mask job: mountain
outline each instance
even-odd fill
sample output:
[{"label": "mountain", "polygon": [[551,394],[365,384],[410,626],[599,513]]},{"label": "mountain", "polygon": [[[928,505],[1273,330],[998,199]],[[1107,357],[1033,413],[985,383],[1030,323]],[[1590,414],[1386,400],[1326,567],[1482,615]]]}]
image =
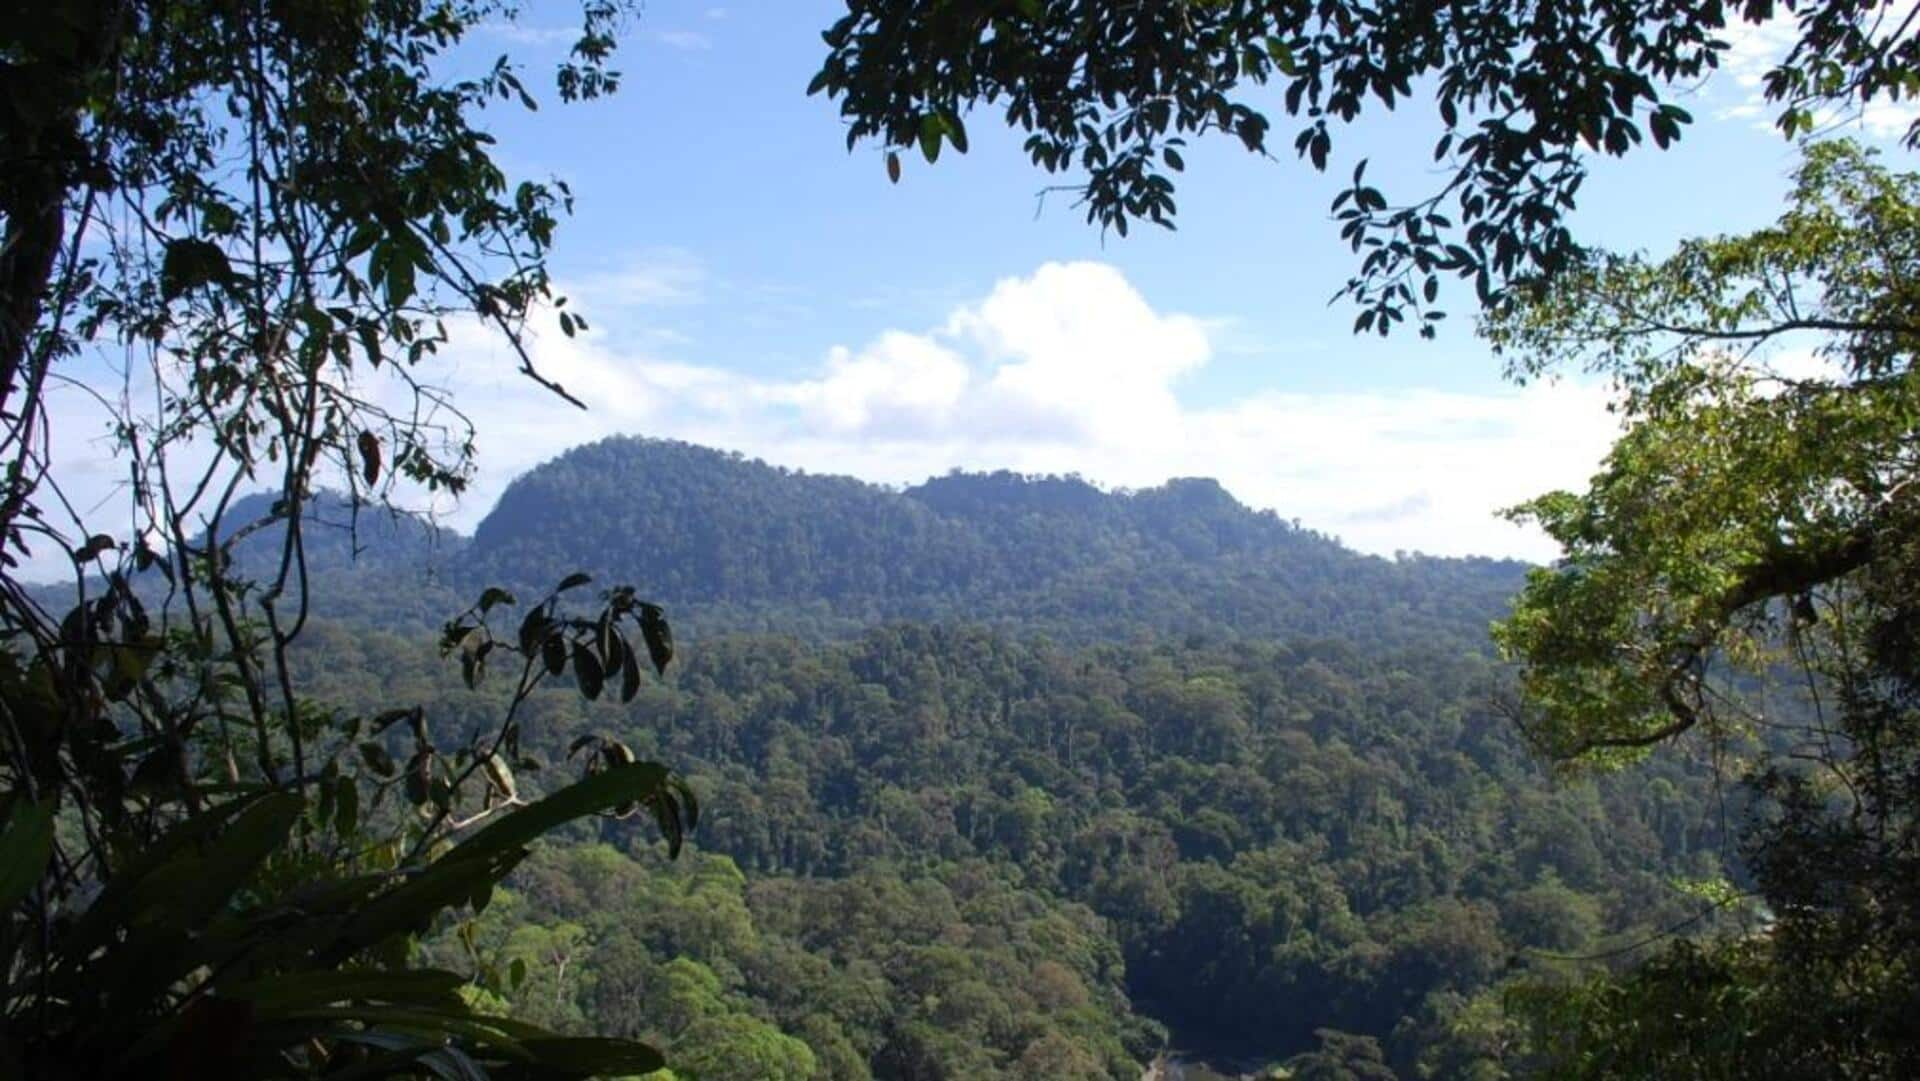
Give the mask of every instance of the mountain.
[{"label": "mountain", "polygon": [[[308,498],[301,511],[305,556],[309,571],[366,570],[410,571],[442,566],[459,552],[468,539],[420,514],[376,506],[327,489]],[[235,500],[223,518],[231,535],[263,521],[269,524],[248,533],[235,547],[235,561],[254,574],[271,573],[279,559],[284,530],[269,520],[279,516],[279,493],[261,491]]]},{"label": "mountain", "polygon": [[467,557],[477,577],[522,589],[540,589],[579,569],[605,582],[626,582],[708,626],[793,626],[796,619],[860,624],[889,619],[962,618],[1080,639],[1160,632],[1363,636],[1407,643],[1466,631],[1479,638],[1523,578],[1524,564],[1486,559],[1383,559],[1353,552],[1334,539],[1242,504],[1211,479],[1180,479],[1139,491],[1105,491],[1076,477],[953,473],[900,492],[847,477],[810,474],[684,443],[621,437],[579,447],[515,480],[476,532]]},{"label": "mountain", "polygon": [[[304,502],[301,515],[305,568],[315,613],[330,617],[392,627],[432,628],[471,601],[464,555],[470,539],[417,514],[355,501],[339,493],[323,489]],[[234,564],[241,576],[264,582],[277,574],[285,536],[277,492],[261,492],[236,499],[222,519],[228,535],[244,534],[234,546]]]}]

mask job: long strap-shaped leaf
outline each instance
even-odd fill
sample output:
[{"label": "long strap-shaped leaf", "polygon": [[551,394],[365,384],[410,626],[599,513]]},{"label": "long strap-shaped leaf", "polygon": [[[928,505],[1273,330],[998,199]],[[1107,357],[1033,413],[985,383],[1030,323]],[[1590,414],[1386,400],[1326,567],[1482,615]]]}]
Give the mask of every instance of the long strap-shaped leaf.
[{"label": "long strap-shaped leaf", "polygon": [[52,853],[54,812],[51,804],[35,804],[21,796],[13,801],[0,841],[0,913],[5,913],[27,896],[44,874]]},{"label": "long strap-shaped leaf", "polygon": [[638,762],[605,769],[493,822],[448,853],[441,862],[483,859],[500,852],[523,847],[562,824],[627,803],[647,801],[666,789],[672,778],[671,772],[657,763]]}]

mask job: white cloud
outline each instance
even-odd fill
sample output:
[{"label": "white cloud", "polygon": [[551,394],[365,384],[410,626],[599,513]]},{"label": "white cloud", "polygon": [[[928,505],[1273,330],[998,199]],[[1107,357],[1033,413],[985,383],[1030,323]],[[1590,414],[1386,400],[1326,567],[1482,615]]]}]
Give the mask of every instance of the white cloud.
[{"label": "white cloud", "polygon": [[[1714,112],[1717,118],[1747,120],[1758,130],[1773,131],[1782,105],[1765,101],[1763,77],[1784,59],[1801,37],[1794,15],[1783,11],[1758,24],[1735,17],[1722,34],[1730,46],[1722,58],[1721,69],[1739,89],[1739,100]],[[1828,107],[1815,115],[1817,129],[1855,127],[1876,138],[1902,137],[1920,116],[1920,100],[1892,101],[1883,97],[1861,108],[1857,104],[1849,108]],[[1891,2],[1881,5],[1884,12],[1897,15],[1896,6]],[[1901,24],[1896,17],[1883,24],[1887,29]]]},{"label": "white cloud", "polygon": [[478,25],[477,30],[481,33],[502,39],[515,44],[533,47],[552,47],[577,41],[581,33],[580,27],[554,26],[536,26],[507,21],[492,21]]},{"label": "white cloud", "polygon": [[449,386],[480,432],[481,482],[452,518],[470,528],[512,476],[576,444],[616,432],[671,437],[742,451],[777,463],[890,483],[915,483],[952,467],[1077,473],[1108,485],[1142,487],[1176,476],[1214,475],[1243,500],[1329,532],[1364,550],[1552,556],[1546,538],[1495,518],[1494,510],[1555,487],[1580,487],[1616,430],[1602,390],[1570,382],[1479,394],[1417,389],[1343,393],[1266,392],[1217,408],[1188,408],[1177,393],[1181,379],[1207,364],[1214,351],[1206,322],[1155,310],[1112,266],[1050,263],[1028,276],[1004,280],[930,330],[885,329],[860,347],[835,347],[806,378],[764,379],[635,353],[601,330],[574,339],[544,332],[532,344],[540,369],[591,405],[583,414],[515,375],[508,352],[475,329],[456,342]]},{"label": "white cloud", "polygon": [[680,249],[664,248],[642,253],[616,267],[575,277],[568,284],[571,294],[587,306],[608,311],[617,311],[641,307],[683,306],[698,303],[704,299],[707,282],[705,267],[694,256]]},{"label": "white cloud", "polygon": [[667,46],[684,51],[704,51],[712,48],[712,39],[705,34],[696,31],[678,30],[662,30],[652,32],[649,36]]}]

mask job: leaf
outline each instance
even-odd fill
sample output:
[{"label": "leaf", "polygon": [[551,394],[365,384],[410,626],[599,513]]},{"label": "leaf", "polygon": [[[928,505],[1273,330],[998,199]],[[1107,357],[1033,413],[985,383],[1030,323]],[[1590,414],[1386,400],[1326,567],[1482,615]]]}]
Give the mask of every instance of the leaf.
[{"label": "leaf", "polygon": [[399,245],[386,245],[389,249],[384,278],[387,303],[390,308],[399,309],[415,295],[415,263],[411,253],[400,249]]},{"label": "leaf", "polygon": [[963,123],[957,115],[947,114],[943,119],[948,141],[952,144],[957,151],[964,154],[969,150],[968,139]]},{"label": "leaf", "polygon": [[178,859],[192,847],[211,836],[252,805],[251,799],[236,799],[191,817],[173,828],[122,864],[119,871],[104,886],[62,944],[62,953],[69,960],[84,965],[117,926],[132,919],[145,896],[141,891],[146,880]]},{"label": "leaf", "polygon": [[640,627],[652,662],[656,668],[657,673],[663,676],[666,668],[675,655],[671,629],[660,606],[649,604],[641,604]]},{"label": "leaf", "polygon": [[625,802],[649,800],[669,783],[672,774],[662,765],[648,762],[638,762],[602,770],[501,818],[496,819],[443,857],[441,863],[488,859],[504,851],[521,848],[560,825],[603,811]]},{"label": "leaf", "polygon": [[76,562],[87,562],[106,552],[114,550],[117,546],[116,542],[109,534],[95,534],[84,545],[74,550],[73,557]]},{"label": "leaf", "polygon": [[509,801],[515,800],[518,794],[516,781],[505,760],[497,753],[490,753],[484,761],[484,770],[489,781],[498,792]]},{"label": "leaf", "polygon": [[545,641],[550,640],[549,629],[550,621],[544,606],[535,606],[526,613],[518,629],[517,636],[519,647],[523,655],[531,655],[534,650],[541,647]]},{"label": "leaf", "polygon": [[336,808],[334,827],[337,834],[344,837],[352,835],[358,827],[359,801],[358,785],[353,777],[342,777],[337,785]]},{"label": "leaf", "polygon": [[560,635],[554,634],[547,637],[541,645],[543,659],[547,672],[552,675],[557,675],[564,670],[567,660],[567,651],[566,644]]},{"label": "leaf", "polygon": [[944,124],[938,115],[930,113],[922,116],[919,127],[918,142],[923,155],[930,164],[936,162],[939,156]]},{"label": "leaf", "polygon": [[0,842],[0,912],[9,911],[32,891],[44,874],[52,853],[54,815],[52,806],[32,803],[22,797],[15,797]]},{"label": "leaf", "polygon": [[183,238],[169,241],[166,245],[160,275],[161,299],[171,302],[191,291],[210,284],[225,284],[233,278],[231,263],[220,247],[208,241],[196,238]]},{"label": "leaf", "polygon": [[901,177],[902,168],[898,153],[889,151],[886,156],[886,170],[890,182],[897,184]]},{"label": "leaf", "polygon": [[445,856],[397,888],[375,898],[358,908],[317,960],[328,968],[400,934],[418,932],[427,928],[437,914],[466,902],[478,891],[508,875],[526,854],[524,847],[489,852],[480,857],[457,860]]},{"label": "leaf", "polygon": [[640,668],[631,646],[624,637],[619,640],[619,648],[622,654],[623,662],[621,669],[622,681],[620,699],[623,704],[631,702],[637,695],[641,682]]},{"label": "leaf", "polygon": [[434,752],[429,749],[423,749],[415,753],[409,761],[406,769],[405,790],[409,802],[417,807],[426,805],[432,797],[432,767]]},{"label": "leaf", "polygon": [[382,732],[397,722],[419,716],[422,712],[419,707],[404,707],[384,711],[373,718],[371,722],[371,734],[377,734]]},{"label": "leaf", "polygon": [[590,583],[592,579],[590,575],[580,572],[575,572],[565,577],[555,588],[556,593],[563,592]]},{"label": "leaf", "polygon": [[[170,861],[141,883],[137,890],[144,907],[161,922],[185,931],[202,926],[224,910],[232,896],[248,881],[260,865],[285,846],[291,830],[306,808],[304,799],[295,793],[275,792],[253,800],[224,833],[208,847],[200,857]],[[152,973],[156,978],[170,974]]]},{"label": "leaf", "polygon": [[591,651],[582,644],[576,643],[573,648],[572,657],[577,683],[582,694],[590,700],[596,700],[601,692],[604,679],[602,667]]},{"label": "leaf", "polygon": [[381,448],[379,439],[370,430],[362,430],[358,437],[358,448],[362,461],[362,477],[369,487],[377,483],[381,470]]},{"label": "leaf", "polygon": [[515,596],[507,590],[496,587],[488,587],[483,592],[478,604],[480,611],[484,614],[494,607],[503,604],[511,605],[515,603]]},{"label": "leaf", "polygon": [[448,971],[432,969],[401,970],[299,971],[217,986],[220,997],[247,1000],[267,1009],[325,1005],[351,1000],[397,1002],[458,1002],[458,989],[467,982],[464,977]]},{"label": "leaf", "polygon": [[540,1067],[567,1075],[579,1077],[637,1075],[650,1073],[665,1068],[665,1061],[659,1052],[647,1045],[635,1041],[594,1037],[557,1037],[523,1040],[522,1045]]},{"label": "leaf", "polygon": [[358,749],[362,759],[371,771],[383,778],[392,778],[397,770],[397,765],[384,745],[371,741],[360,743]]}]

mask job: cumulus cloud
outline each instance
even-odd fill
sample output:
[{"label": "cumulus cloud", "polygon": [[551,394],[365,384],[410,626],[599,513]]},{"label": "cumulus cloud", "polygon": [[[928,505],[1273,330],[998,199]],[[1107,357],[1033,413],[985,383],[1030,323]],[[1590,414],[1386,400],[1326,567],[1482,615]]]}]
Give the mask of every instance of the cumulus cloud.
[{"label": "cumulus cloud", "polygon": [[883,329],[861,345],[832,348],[814,371],[790,378],[763,378],[641,354],[603,330],[571,339],[549,332],[533,342],[540,370],[592,405],[579,412],[513,375],[509,356],[477,330],[455,343],[448,387],[480,431],[481,481],[452,517],[470,527],[512,476],[578,443],[618,432],[673,437],[742,451],[781,464],[900,485],[955,468],[1076,473],[1112,486],[1147,487],[1173,476],[1214,475],[1243,500],[1330,532],[1365,550],[1552,556],[1549,541],[1495,517],[1495,510],[1554,487],[1580,487],[1616,431],[1602,390],[1568,382],[1478,394],[1419,389],[1339,393],[1262,392],[1227,405],[1199,408],[1181,402],[1181,383],[1215,355],[1208,322],[1156,309],[1111,265],[1073,263],[1044,265],[1029,275],[1004,280],[930,329]]}]

